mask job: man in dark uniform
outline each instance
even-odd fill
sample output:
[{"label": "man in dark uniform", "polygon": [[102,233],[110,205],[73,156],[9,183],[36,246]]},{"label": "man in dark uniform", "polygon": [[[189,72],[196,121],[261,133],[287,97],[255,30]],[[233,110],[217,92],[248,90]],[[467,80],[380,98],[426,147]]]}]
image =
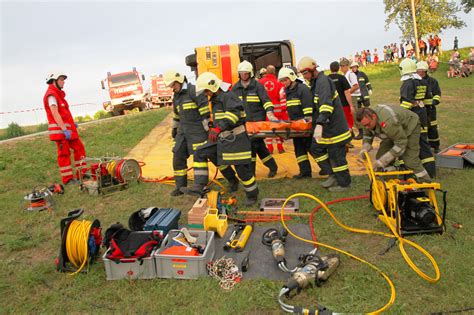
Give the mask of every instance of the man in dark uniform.
[{"label": "man in dark uniform", "polygon": [[[285,89],[287,104],[287,112],[290,120],[294,121],[301,120],[312,121],[313,105],[311,93],[307,85],[298,78],[294,70],[284,67],[280,69],[278,76],[279,81],[285,85]],[[300,170],[299,174],[294,176],[295,179],[310,178],[312,177],[312,171],[308,156],[308,152],[311,140],[310,138],[300,137],[292,138],[293,142],[296,159]]]},{"label": "man in dark uniform", "polygon": [[428,140],[431,147],[434,151],[434,153],[439,153],[440,141],[437,125],[437,106],[439,105],[441,97],[441,92],[440,87],[438,81],[434,78],[428,75],[428,71],[429,67],[426,61],[421,61],[417,63],[417,72],[427,83],[429,89],[431,93],[431,98],[427,98],[423,100],[427,112],[428,118]]},{"label": "man in dark uniform", "polygon": [[[270,122],[278,121],[273,112],[274,107],[263,85],[254,78],[253,67],[248,61],[243,61],[238,65],[239,81],[233,86],[232,91],[242,100],[246,116],[245,120],[249,122],[265,121],[267,117]],[[271,178],[276,175],[278,167],[273,157],[269,152],[262,138],[251,138],[252,150],[252,171],[255,175],[256,161],[257,154],[262,162],[269,170],[268,177]]]},{"label": "man in dark uniform", "polygon": [[309,76],[311,73],[311,91],[313,95],[314,108],[313,117],[314,134],[310,149],[310,153],[323,171],[329,175],[328,179],[320,184],[322,187],[327,188],[332,192],[339,192],[344,191],[350,188],[351,180],[348,163],[346,157],[346,144],[350,142],[352,137],[334,84],[331,79],[325,76],[324,73],[317,70],[318,65],[315,60],[309,57],[303,57],[298,64],[298,70],[304,75]]},{"label": "man in dark uniform", "polygon": [[404,59],[400,64],[401,81],[403,82],[400,89],[400,105],[405,108],[410,110],[418,115],[421,124],[420,143],[420,158],[424,167],[433,179],[436,175],[435,159],[429,145],[427,136],[428,128],[428,119],[426,109],[423,102],[424,98],[430,98],[430,92],[426,83],[416,72],[416,62],[410,59]]},{"label": "man in dark uniform", "polygon": [[172,196],[178,196],[183,194],[180,189],[187,186],[187,159],[194,151],[199,146],[205,144],[208,137],[208,126],[210,114],[207,97],[204,95],[196,96],[195,85],[188,83],[186,77],[180,73],[174,70],[169,70],[165,72],[163,77],[165,85],[173,90],[174,94],[173,101],[173,114],[172,137],[175,143],[173,150],[173,164],[175,183],[175,189],[169,194]]},{"label": "man in dark uniform", "polygon": [[[365,73],[359,70],[359,65],[356,61],[351,64],[351,71],[356,75],[359,86],[360,94],[357,98],[357,108],[366,107],[370,107],[370,97],[372,94],[372,87],[368,77]],[[359,134],[363,135],[363,131],[360,125],[356,121],[356,124],[359,130]]]},{"label": "man in dark uniform", "polygon": [[210,98],[211,106],[211,125],[207,143],[197,148],[194,154],[194,165],[195,185],[191,188],[183,188],[182,191],[189,194],[203,195],[208,181],[208,172],[207,161],[209,160],[217,165],[226,179],[231,183],[231,188],[237,189],[238,181],[234,171],[231,166],[233,165],[244,187],[246,195],[245,206],[251,206],[257,202],[259,190],[256,181],[255,177],[251,170],[251,144],[245,128],[245,119],[243,115],[244,108],[242,102],[233,92],[229,90],[230,84],[224,82],[214,74],[209,72],[204,72],[197,78],[196,85],[198,94],[203,92]]}]

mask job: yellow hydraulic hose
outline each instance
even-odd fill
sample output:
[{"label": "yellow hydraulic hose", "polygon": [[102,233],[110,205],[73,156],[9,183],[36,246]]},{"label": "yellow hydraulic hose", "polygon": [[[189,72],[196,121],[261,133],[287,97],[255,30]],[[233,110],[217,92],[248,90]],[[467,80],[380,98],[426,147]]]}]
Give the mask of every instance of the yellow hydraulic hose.
[{"label": "yellow hydraulic hose", "polygon": [[75,220],[71,222],[67,232],[66,239],[66,251],[68,259],[77,270],[69,275],[74,275],[80,272],[85,267],[88,262],[88,242],[90,231],[93,222],[84,220],[80,221]]}]

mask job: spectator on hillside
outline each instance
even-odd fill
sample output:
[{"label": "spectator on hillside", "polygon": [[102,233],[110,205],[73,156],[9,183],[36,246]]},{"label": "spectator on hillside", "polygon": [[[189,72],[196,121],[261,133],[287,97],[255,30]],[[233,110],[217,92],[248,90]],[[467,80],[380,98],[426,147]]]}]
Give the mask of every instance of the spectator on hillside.
[{"label": "spectator on hillside", "polygon": [[436,71],[438,67],[439,59],[438,61],[438,56],[431,54],[429,54],[427,60],[427,62],[429,66],[429,71],[432,73]]},{"label": "spectator on hillside", "polygon": [[474,71],[474,47],[472,47],[470,48],[469,59],[469,65],[471,72]]},{"label": "spectator on hillside", "polygon": [[405,48],[403,44],[404,43],[400,43],[400,51],[399,49],[400,53],[400,58],[403,58],[401,59],[405,58]]},{"label": "spectator on hillside", "polygon": [[434,48],[433,53],[436,51],[440,56],[442,54],[441,47],[441,38],[437,35],[435,35],[434,38],[434,46],[435,44]]},{"label": "spectator on hillside", "polygon": [[456,35],[454,41],[454,45],[453,49],[456,50],[458,49],[458,39]]},{"label": "spectator on hillside", "polygon": [[367,50],[367,63],[369,64],[373,62],[371,52],[370,54],[370,50]]},{"label": "spectator on hillside", "polygon": [[376,47],[374,50],[374,56],[373,60],[374,64],[378,64],[379,60],[378,51]]},{"label": "spectator on hillside", "polygon": [[420,37],[418,42],[420,55],[424,57],[427,55],[427,45],[425,41]]},{"label": "spectator on hillside", "polygon": [[435,40],[432,35],[430,35],[428,40],[429,46],[429,50],[432,55],[434,54],[435,47],[436,45]]}]

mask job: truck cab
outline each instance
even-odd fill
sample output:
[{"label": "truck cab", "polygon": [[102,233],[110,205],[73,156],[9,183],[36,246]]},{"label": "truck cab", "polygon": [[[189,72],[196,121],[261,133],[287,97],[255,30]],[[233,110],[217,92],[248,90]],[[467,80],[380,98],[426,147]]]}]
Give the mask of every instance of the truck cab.
[{"label": "truck cab", "polygon": [[107,78],[101,81],[102,89],[109,91],[110,101],[109,105],[104,105],[104,109],[109,112],[113,112],[114,116],[123,115],[125,111],[129,111],[136,110],[141,111],[146,108],[146,102],[145,100],[146,96],[144,91],[143,82],[145,80],[145,76],[137,71],[135,67],[131,71],[113,74],[109,72],[107,74]]},{"label": "truck cab", "polygon": [[253,64],[255,74],[262,68],[270,64],[276,67],[277,72],[283,67],[295,66],[295,60],[294,47],[291,41],[287,40],[278,41],[247,43],[205,46],[195,48],[194,54],[188,55],[185,59],[186,65],[190,67],[195,73],[196,77],[203,72],[213,72],[225,82],[234,84],[239,80],[237,70],[237,66],[241,61],[246,60]]},{"label": "truck cab", "polygon": [[166,87],[162,74],[158,75],[159,76],[153,75],[150,78],[150,89],[149,98],[152,108],[158,108],[172,105],[173,97],[173,89]]}]

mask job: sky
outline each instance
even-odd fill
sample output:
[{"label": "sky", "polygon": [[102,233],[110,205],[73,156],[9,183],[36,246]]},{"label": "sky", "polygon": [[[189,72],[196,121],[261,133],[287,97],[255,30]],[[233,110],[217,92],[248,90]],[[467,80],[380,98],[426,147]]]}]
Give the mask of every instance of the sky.
[{"label": "sky", "polygon": [[[44,110],[10,114],[2,113],[43,107],[42,99],[47,87],[45,83],[46,74],[60,70],[68,75],[64,90],[69,104],[91,104],[71,107],[73,115],[92,114],[103,108],[101,103],[108,100],[108,93],[101,89],[100,81],[106,77],[107,72],[125,72],[135,67],[146,76],[145,86],[149,83],[150,75],[161,73],[171,68],[184,72],[192,81],[194,76],[184,62],[184,58],[200,46],[280,40],[289,39],[293,41],[297,60],[306,55],[315,58],[323,69],[328,68],[330,62],[364,49],[382,49],[385,44],[400,41],[400,30],[394,25],[386,32],[383,1],[224,1],[150,1],[144,2],[118,1],[34,1],[26,2],[0,0],[0,67],[1,71],[0,84],[0,128],[4,128],[13,121],[23,125],[42,123],[46,121]],[[451,47],[455,34],[458,38],[460,47],[474,46],[473,11],[469,15],[459,14],[468,26],[459,30],[448,29],[442,33],[444,47]]]}]

